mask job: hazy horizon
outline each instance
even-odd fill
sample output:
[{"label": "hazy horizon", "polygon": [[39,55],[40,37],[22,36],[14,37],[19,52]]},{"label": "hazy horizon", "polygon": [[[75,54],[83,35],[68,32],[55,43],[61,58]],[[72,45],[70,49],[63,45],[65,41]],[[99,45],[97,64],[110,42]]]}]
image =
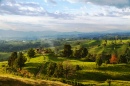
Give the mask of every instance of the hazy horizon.
[{"label": "hazy horizon", "polygon": [[75,31],[80,32],[99,32],[111,30],[130,30],[130,0],[82,0],[0,0],[0,29],[7,30],[26,31],[50,31],[69,32]]}]

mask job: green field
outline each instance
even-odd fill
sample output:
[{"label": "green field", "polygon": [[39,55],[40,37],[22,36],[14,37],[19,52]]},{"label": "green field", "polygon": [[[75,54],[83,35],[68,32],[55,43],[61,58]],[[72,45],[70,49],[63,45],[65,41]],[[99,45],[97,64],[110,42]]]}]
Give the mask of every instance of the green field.
[{"label": "green field", "polygon": [[[79,67],[82,69],[77,71],[75,76],[68,79],[69,80],[73,81],[75,80],[78,82],[85,84],[94,84],[104,86],[108,86],[108,82],[106,81],[111,81],[112,86],[123,86],[121,85],[127,86],[130,84],[129,79],[130,81],[130,71],[129,73],[130,68],[130,64],[107,64],[103,63],[101,67],[97,67],[95,62],[88,62],[84,60],[80,59],[73,58],[59,57],[47,54],[35,54],[37,55],[33,58],[29,59],[27,56],[25,52],[25,56],[28,58],[26,64],[25,62],[25,67],[22,69],[27,71],[30,73],[32,80],[37,79],[37,77],[36,77],[42,66],[43,64],[44,66],[40,73],[40,78],[39,76],[38,79],[42,80],[42,79],[46,80],[46,76],[44,72],[44,70],[49,62],[57,62],[55,63],[63,62],[63,64],[69,63],[67,64],[75,66],[76,65],[77,65],[81,66]],[[115,44],[113,48],[112,42],[113,42],[112,40],[108,40],[106,45],[104,47],[104,40],[79,40],[77,41],[81,43],[79,44],[78,45],[76,41],[72,42],[72,49],[78,48],[82,46],[87,47],[90,54],[101,54],[104,52],[108,54],[110,54],[114,51],[112,50],[117,50],[120,56],[121,55],[124,53],[127,48],[129,48],[128,44],[129,40],[122,40],[122,42],[119,40],[116,41],[116,46]],[[14,77],[16,76],[15,74],[6,72],[7,63],[8,62],[3,60],[3,62],[0,62],[0,69],[1,73],[0,74],[6,76],[10,77],[14,76]],[[2,57],[2,59],[8,58],[10,54],[11,53],[0,53],[0,57]],[[53,80],[60,81],[61,77],[60,79],[58,79],[54,77],[47,77],[48,80]],[[21,77],[22,76],[17,76],[19,77]],[[54,46],[53,49],[54,51]]]},{"label": "green field", "polygon": [[0,61],[6,61],[10,55],[11,53],[0,52]]},{"label": "green field", "polygon": [[[110,64],[106,65],[106,64],[103,65],[99,68],[97,68],[95,62],[83,62],[78,60],[70,59],[64,59],[60,57],[59,58],[51,59],[52,58],[51,56],[50,60],[56,62],[63,61],[63,62],[67,60],[67,61],[71,63],[69,64],[77,65],[81,65],[79,66],[83,69],[77,72],[77,75],[78,73],[76,80],[79,82],[86,84],[94,84],[101,85],[105,85],[109,84],[105,81],[108,79],[111,79],[113,85],[117,85],[118,83],[118,86],[126,85],[127,86],[130,82],[129,83],[130,78],[130,74],[129,69],[130,71],[130,65],[128,64]],[[24,69],[30,71],[28,72],[34,73],[39,70],[36,68],[39,67],[41,64],[42,66],[43,61],[44,61],[42,56],[38,56],[38,57],[32,59],[28,62],[27,62],[25,67],[24,68]],[[0,68],[1,66],[3,69],[2,65],[7,65],[7,62],[1,62],[0,64]],[[5,76],[10,76],[8,75],[12,76],[9,74],[9,75],[5,73],[5,70],[3,73],[1,72],[1,75],[5,74]],[[49,61],[49,57],[46,56],[46,57]],[[1,69],[2,72],[3,70]],[[46,59],[45,61],[47,61]]]}]

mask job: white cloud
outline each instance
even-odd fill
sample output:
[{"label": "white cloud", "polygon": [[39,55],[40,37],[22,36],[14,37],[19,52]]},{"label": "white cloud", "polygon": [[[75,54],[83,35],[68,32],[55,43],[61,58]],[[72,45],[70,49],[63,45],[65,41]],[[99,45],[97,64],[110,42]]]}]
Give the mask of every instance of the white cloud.
[{"label": "white cloud", "polygon": [[[118,16],[116,17],[130,15],[130,9],[129,7],[125,8],[117,8],[113,6],[100,6],[98,5],[99,6],[92,4],[94,3],[88,3],[82,7],[81,7],[77,9],[78,8],[73,8],[73,5],[72,7],[68,7],[64,9],[63,8],[61,13],[59,10],[57,14],[55,10],[55,12],[50,12],[47,8],[47,11],[42,5],[41,7],[39,3],[33,2],[15,2],[15,0],[11,0],[9,1],[5,0],[5,2],[1,3],[0,8],[0,14],[4,14],[19,15],[37,16],[50,16],[56,18],[70,19],[69,18],[73,19],[73,17],[80,15],[84,15],[89,16],[87,15],[96,16]],[[89,0],[67,0],[70,2],[84,2]],[[54,3],[57,1],[51,0],[45,0],[46,2],[50,2]],[[87,6],[87,5],[91,6],[89,9]]]},{"label": "white cloud", "polygon": [[[112,29],[129,29],[130,27],[130,16],[129,18],[130,12],[130,7],[122,8],[115,7],[114,5],[112,6],[105,5],[105,4],[102,6],[97,3],[99,2],[94,2],[94,0],[91,0],[91,3],[82,4],[77,8],[73,7],[73,4],[68,4],[71,5],[63,9],[59,7],[62,5],[57,6],[53,11],[47,9],[47,7],[43,7],[40,3],[32,2],[16,2],[13,0],[7,1],[9,0],[5,0],[5,2],[2,2],[0,5],[0,27],[6,29],[11,29],[28,31],[47,30],[66,31],[83,31],[81,32],[88,31],[100,31]],[[87,2],[90,0],[67,0],[72,3],[77,4],[79,4],[75,2]],[[53,3],[53,2],[56,3],[56,0],[45,0],[46,2]],[[102,3],[104,2],[102,0],[98,0]],[[46,4],[48,3],[44,3],[44,5]],[[107,2],[109,1],[104,0]],[[51,3],[49,6],[52,5]],[[118,1],[121,2],[121,0]],[[97,4],[99,5],[95,5],[95,4]],[[59,4],[58,2],[57,5]]]},{"label": "white cloud", "polygon": [[87,3],[87,4],[77,9],[73,8],[66,7],[64,10],[64,12],[72,15],[75,16],[81,15],[86,16],[90,15],[91,16],[100,16],[115,17],[119,17],[127,15],[130,15],[130,8],[129,7],[125,8],[119,8],[112,6],[98,6],[91,3]]},{"label": "white cloud", "polygon": [[47,4],[48,2],[54,4],[56,4],[56,1],[54,0],[44,0]]},{"label": "white cloud", "polygon": [[20,3],[16,2],[11,2],[14,0],[6,2],[5,2],[0,5],[0,14],[5,14],[20,15],[34,15],[32,16],[39,15],[44,15],[46,12],[46,10],[37,3],[31,2],[25,2],[27,3],[19,2]]},{"label": "white cloud", "polygon": [[[88,31],[90,32],[95,31],[100,31],[114,29],[121,29],[125,30],[124,29],[128,30],[130,26],[129,23],[130,25],[130,20],[129,18],[115,17],[102,17],[86,16],[78,16],[73,19],[58,19],[51,17],[45,16],[47,17],[43,16],[38,16],[40,17],[36,16],[32,17],[28,16],[24,16],[14,15],[16,16],[8,15],[1,15],[0,18],[0,22],[1,20],[0,24],[1,28],[4,28],[16,30],[33,31],[42,31],[47,30],[64,31],[83,31],[81,32]],[[119,22],[120,21],[122,22]]]}]

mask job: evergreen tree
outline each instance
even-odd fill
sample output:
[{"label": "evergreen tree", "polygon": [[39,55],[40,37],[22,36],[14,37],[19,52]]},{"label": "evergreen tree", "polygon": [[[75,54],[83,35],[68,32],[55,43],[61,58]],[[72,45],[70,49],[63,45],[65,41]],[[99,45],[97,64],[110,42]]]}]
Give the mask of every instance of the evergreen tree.
[{"label": "evergreen tree", "polygon": [[21,51],[20,53],[19,51],[18,57],[15,62],[16,67],[19,68],[21,69],[19,70],[21,70],[27,60]]},{"label": "evergreen tree", "polygon": [[64,69],[63,68],[63,64],[61,63],[57,63],[57,64],[54,74],[55,77],[63,77],[63,73]]},{"label": "evergreen tree", "polygon": [[35,53],[34,48],[33,50],[32,48],[28,50],[27,55],[31,58],[35,56]]},{"label": "evergreen tree", "polygon": [[70,57],[72,54],[71,46],[66,44],[65,46],[64,44],[64,48],[63,55],[66,57]]},{"label": "evergreen tree", "polygon": [[17,59],[17,52],[12,52],[10,58],[9,56],[8,63],[9,67],[12,67],[13,68],[15,60]]},{"label": "evergreen tree", "polygon": [[101,58],[101,55],[98,55],[96,58],[96,64],[97,66],[101,66],[103,62]]}]

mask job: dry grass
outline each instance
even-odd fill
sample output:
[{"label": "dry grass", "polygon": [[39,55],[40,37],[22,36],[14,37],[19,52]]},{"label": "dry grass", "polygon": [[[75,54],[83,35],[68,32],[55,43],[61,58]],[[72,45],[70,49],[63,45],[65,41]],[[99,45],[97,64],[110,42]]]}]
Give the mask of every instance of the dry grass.
[{"label": "dry grass", "polygon": [[69,86],[71,85],[64,84],[60,82],[56,81],[51,81],[45,80],[35,79],[37,80],[33,79],[23,78],[18,77],[14,76],[16,77],[10,76],[6,76],[0,75],[0,86]]}]

